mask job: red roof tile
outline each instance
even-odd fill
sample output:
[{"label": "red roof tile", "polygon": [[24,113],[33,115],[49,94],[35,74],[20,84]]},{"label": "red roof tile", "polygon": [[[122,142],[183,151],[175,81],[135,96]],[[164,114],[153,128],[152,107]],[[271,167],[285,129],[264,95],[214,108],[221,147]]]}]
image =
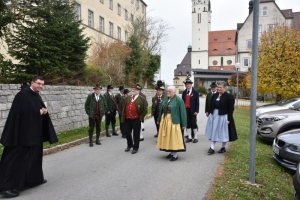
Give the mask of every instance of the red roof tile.
[{"label": "red roof tile", "polygon": [[235,43],[236,37],[236,30],[224,30],[222,31],[213,31],[209,32],[209,56],[218,56],[235,55],[236,53],[236,47]]}]

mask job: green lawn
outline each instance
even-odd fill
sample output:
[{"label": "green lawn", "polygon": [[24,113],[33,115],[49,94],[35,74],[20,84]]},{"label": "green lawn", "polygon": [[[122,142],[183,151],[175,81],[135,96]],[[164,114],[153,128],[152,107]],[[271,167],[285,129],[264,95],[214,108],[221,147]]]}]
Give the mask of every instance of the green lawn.
[{"label": "green lawn", "polygon": [[262,141],[257,136],[256,145],[256,185],[252,185],[248,184],[249,176],[249,162],[250,152],[249,137],[250,111],[246,108],[239,108],[235,110],[234,117],[239,139],[231,144],[230,149],[226,155],[224,161],[219,168],[217,174],[209,199],[213,200],[224,199],[238,199],[242,200],[249,199],[293,199],[294,191],[292,180],[293,172],[282,167],[272,158],[272,152],[271,145]]}]

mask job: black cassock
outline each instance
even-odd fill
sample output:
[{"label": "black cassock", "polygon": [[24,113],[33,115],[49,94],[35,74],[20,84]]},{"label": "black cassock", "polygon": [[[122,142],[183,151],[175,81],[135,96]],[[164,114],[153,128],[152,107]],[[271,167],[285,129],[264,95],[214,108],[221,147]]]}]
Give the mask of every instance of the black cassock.
[{"label": "black cassock", "polygon": [[31,90],[30,87],[26,87],[19,92],[15,97],[12,104],[4,129],[1,137],[0,142],[5,148],[0,163],[0,191],[16,189],[21,190],[25,187],[30,187],[43,182],[44,179],[42,167],[43,147],[43,142],[47,141],[52,144],[58,141],[55,131],[48,113],[44,115],[40,115],[40,108],[46,108],[39,94]]}]

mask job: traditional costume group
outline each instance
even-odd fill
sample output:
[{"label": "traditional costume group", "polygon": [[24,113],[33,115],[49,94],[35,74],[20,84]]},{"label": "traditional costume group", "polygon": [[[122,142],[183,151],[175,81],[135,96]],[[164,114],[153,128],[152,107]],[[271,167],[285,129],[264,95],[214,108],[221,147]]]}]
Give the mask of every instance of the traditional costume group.
[{"label": "traditional costume group", "polygon": [[[23,84],[21,91],[17,94],[12,104],[2,135],[0,142],[5,147],[0,164],[0,194],[6,197],[14,197],[18,196],[20,191],[27,187],[33,187],[45,183],[42,167],[43,146],[43,142],[47,141],[53,143],[58,141],[56,134],[49,115],[47,111],[45,113],[46,106],[38,92],[34,90],[31,86]],[[135,84],[130,91],[122,86],[119,87],[119,94],[114,95],[113,86],[108,84],[106,93],[103,95],[100,94],[102,87],[97,83],[94,88],[94,92],[88,95],[85,104],[85,110],[88,117],[89,127],[88,132],[89,146],[93,147],[93,140],[94,130],[96,127],[96,135],[95,144],[101,145],[100,141],[101,125],[102,117],[105,116],[105,131],[107,137],[111,137],[109,130],[110,123],[112,127],[112,135],[117,136],[116,127],[116,116],[118,112],[120,123],[120,130],[123,138],[127,139],[127,147],[124,152],[128,152],[132,149],[132,154],[138,153],[140,141],[144,140],[142,132],[144,130],[143,123],[148,110],[148,105],[146,97],[142,92],[142,88],[140,84]],[[155,127],[157,132],[153,136],[158,139],[156,146],[162,151],[171,153],[166,157],[175,162],[178,158],[177,152],[186,152],[186,147],[184,139],[184,132],[187,131],[187,136],[186,143],[198,143],[197,133],[198,129],[197,120],[197,115],[199,112],[199,94],[197,90],[192,87],[193,83],[188,76],[184,82],[186,87],[181,96],[176,95],[176,90],[173,85],[165,89],[163,82],[159,80],[156,85],[156,93],[152,100],[152,107],[151,114],[154,118]],[[217,84],[215,82],[211,84],[212,92],[207,95],[206,100],[205,112],[208,117],[207,125],[205,131],[205,135],[211,142],[211,146],[208,151],[209,156],[214,153],[214,146],[216,142],[222,142],[222,147],[218,153],[222,153],[226,152],[225,146],[227,142],[237,140],[237,135],[233,118],[234,104],[234,97],[225,91],[216,91]],[[36,80],[43,81],[43,78],[33,79],[32,85]],[[227,86],[222,82],[223,89]]]}]

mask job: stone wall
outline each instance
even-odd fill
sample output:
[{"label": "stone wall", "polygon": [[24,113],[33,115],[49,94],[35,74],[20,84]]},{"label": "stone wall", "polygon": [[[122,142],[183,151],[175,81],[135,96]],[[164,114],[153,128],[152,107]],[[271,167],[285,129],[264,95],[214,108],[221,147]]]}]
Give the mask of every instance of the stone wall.
[{"label": "stone wall", "polygon": [[[46,85],[41,93],[42,98],[46,104],[54,126],[56,131],[59,132],[73,129],[88,125],[88,119],[84,109],[84,104],[88,94],[93,93],[93,87],[69,86],[52,86]],[[13,100],[16,94],[20,91],[19,86],[21,85],[9,84],[0,84],[0,135],[1,135]],[[147,97],[148,104],[151,106],[151,99],[155,94],[155,90],[148,89],[144,89],[143,92]],[[101,92],[103,95],[106,91],[106,88],[103,88]],[[115,89],[115,94],[119,93],[118,89]]]}]

